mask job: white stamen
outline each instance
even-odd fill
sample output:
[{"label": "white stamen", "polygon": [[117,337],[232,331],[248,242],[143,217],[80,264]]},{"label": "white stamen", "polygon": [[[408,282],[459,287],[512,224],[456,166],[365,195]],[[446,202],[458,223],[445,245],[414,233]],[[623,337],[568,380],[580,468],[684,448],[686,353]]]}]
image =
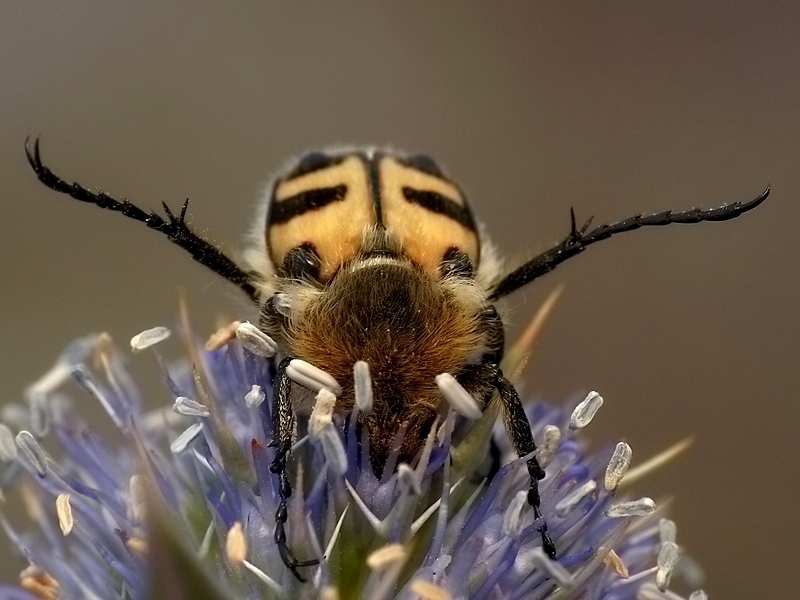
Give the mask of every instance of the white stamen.
[{"label": "white stamen", "polygon": [[528,556],[535,566],[545,571],[563,587],[569,589],[574,587],[575,583],[574,579],[567,569],[557,562],[549,558],[539,546],[532,550]]},{"label": "white stamen", "polygon": [[170,445],[170,449],[173,454],[178,454],[182,452],[187,448],[189,444],[197,438],[201,432],[203,427],[202,423],[195,423],[182,432]]},{"label": "white stamen", "polygon": [[251,389],[245,396],[245,402],[248,407],[255,408],[259,407],[262,404],[266,397],[264,392],[259,385],[253,385]]},{"label": "white stamen", "polygon": [[129,515],[132,521],[136,523],[142,523],[146,517],[146,502],[145,485],[144,476],[135,474],[130,477],[128,486],[129,496]]},{"label": "white stamen", "polygon": [[597,487],[597,482],[593,480],[589,480],[570,491],[562,500],[558,502],[555,509],[558,516],[562,518],[571,513],[581,500],[594,491]]},{"label": "white stamen", "polygon": [[366,562],[369,568],[375,571],[383,571],[394,565],[405,561],[407,553],[404,547],[400,544],[388,544],[374,551],[367,557]]},{"label": "white stamen", "polygon": [[273,306],[278,313],[283,316],[287,318],[291,316],[291,302],[287,293],[278,293],[273,296]]},{"label": "white stamen", "polygon": [[603,402],[603,398],[597,392],[593,391],[587,395],[585,399],[578,404],[571,415],[569,425],[570,429],[575,430],[581,429],[585,427],[592,421]]},{"label": "white stamen", "polygon": [[366,414],[372,412],[373,400],[373,395],[372,382],[369,370],[369,365],[364,361],[357,361],[353,366],[354,376],[355,402],[359,412]]},{"label": "white stamen", "polygon": [[552,425],[546,425],[543,429],[543,442],[540,447],[538,455],[538,461],[541,467],[545,468],[551,463],[559,444],[561,437],[561,432],[559,427]]},{"label": "white stamen", "polygon": [[236,330],[236,336],[247,350],[256,355],[267,358],[274,356],[278,351],[277,343],[270,337],[254,325],[248,322],[244,322],[239,324]]},{"label": "white stamen", "polygon": [[400,488],[404,493],[409,493],[417,496],[421,495],[421,486],[415,471],[407,464],[401,463],[398,468],[397,475]]},{"label": "white stamen", "polygon": [[15,439],[17,447],[27,459],[36,471],[39,476],[43,477],[47,474],[48,470],[47,460],[43,450],[30,432],[23,430],[17,434]]},{"label": "white stamen", "polygon": [[708,595],[703,591],[705,590],[696,590],[690,595],[688,600],[708,600]]},{"label": "white stamen", "polygon": [[332,417],[336,401],[336,397],[328,388],[322,388],[317,393],[315,402],[309,420],[309,435],[314,442],[318,438],[323,428],[333,424]]},{"label": "white stamen", "polygon": [[18,451],[13,434],[8,426],[0,422],[0,459],[4,462],[9,462],[15,459],[18,453]]},{"label": "white stamen", "polygon": [[74,524],[74,520],[70,500],[70,495],[61,493],[56,497],[56,510],[60,528],[64,536],[66,536],[72,531]]},{"label": "white stamen", "polygon": [[282,589],[278,583],[262,571],[247,560],[243,560],[241,564],[257,577],[264,584],[280,596],[283,596]]},{"label": "white stamen", "polygon": [[451,374],[447,373],[443,373],[436,376],[435,381],[440,391],[453,409],[460,414],[472,420],[477,420],[482,416],[482,412],[478,404],[475,400]]},{"label": "white stamen", "polygon": [[511,501],[504,514],[501,531],[503,536],[507,536],[515,538],[520,534],[522,527],[522,510],[527,501],[527,492],[523,490],[518,492]]},{"label": "white stamen", "polygon": [[410,588],[411,592],[417,595],[422,600],[451,600],[452,596],[446,588],[440,586],[422,579],[415,579],[411,584]]},{"label": "white stamen", "polygon": [[230,562],[235,565],[241,564],[246,559],[247,553],[247,546],[241,522],[236,521],[228,532],[226,538],[226,554]]},{"label": "white stamen", "polygon": [[349,509],[350,504],[348,503],[343,510],[339,518],[329,541],[324,552],[323,556],[324,560],[328,560],[334,548],[339,536],[343,523],[345,517]]},{"label": "white stamen", "polygon": [[606,469],[604,483],[605,488],[609,493],[613,495],[629,468],[632,456],[632,449],[626,442],[619,442],[616,447]]},{"label": "white stamen", "polygon": [[676,541],[677,529],[676,523],[670,519],[662,518],[659,521],[659,533],[660,541],[663,545],[668,542],[674,543]]},{"label": "white stamen", "polygon": [[315,392],[317,392],[323,388],[327,388],[337,396],[342,393],[342,389],[338,382],[328,373],[300,359],[293,359],[289,364],[286,371],[287,376],[297,383]]},{"label": "white stamen", "polygon": [[166,327],[161,327],[161,326],[146,330],[134,336],[133,337],[130,342],[132,352],[138,352],[150,347],[161,342],[170,337],[171,331]]},{"label": "white stamen", "polygon": [[210,411],[206,406],[199,402],[185,397],[180,396],[174,401],[173,410],[177,413],[189,417],[206,417],[210,416]]},{"label": "white stamen", "polygon": [[662,546],[657,559],[657,565],[658,569],[656,575],[656,585],[662,592],[668,587],[671,577],[673,569],[678,559],[678,546],[673,542],[665,542]]},{"label": "white stamen", "polygon": [[627,567],[617,553],[612,548],[606,556],[604,560],[604,563],[621,578],[627,580],[630,576]]},{"label": "white stamen", "polygon": [[646,516],[652,514],[656,508],[655,502],[651,498],[645,497],[638,500],[626,502],[611,506],[607,512],[607,516],[611,518],[618,518],[642,516]]},{"label": "white stamen", "polygon": [[319,434],[319,438],[326,461],[330,468],[338,475],[343,475],[347,472],[348,466],[348,461],[345,449],[341,438],[333,424],[322,428]]}]

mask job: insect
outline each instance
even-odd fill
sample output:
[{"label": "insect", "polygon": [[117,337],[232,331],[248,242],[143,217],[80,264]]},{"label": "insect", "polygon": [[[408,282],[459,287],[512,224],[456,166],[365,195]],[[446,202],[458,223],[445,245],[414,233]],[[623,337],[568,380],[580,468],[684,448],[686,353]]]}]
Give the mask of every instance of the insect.
[{"label": "insect", "polygon": [[273,411],[276,456],[270,468],[280,482],[274,539],[285,564],[299,578],[298,568],[317,563],[298,560],[288,547],[285,529],[290,483],[286,468],[299,401],[314,395],[291,381],[290,360],[299,358],[328,372],[341,385],[335,411],[348,414],[354,407],[354,363],[364,361],[368,366],[375,400],[372,411],[359,417],[370,438],[370,460],[377,475],[382,472],[398,427],[406,427],[398,461],[410,462],[422,446],[444,400],[443,375],[484,408],[493,400],[500,403],[511,442],[520,457],[532,455],[526,462],[530,480],[527,499],[533,510],[545,553],[555,559],[556,546],[542,517],[538,484],[546,474],[537,460],[530,426],[517,392],[499,367],[504,348],[504,330],[493,303],[545,274],[594,243],[640,227],[730,220],[762,204],[771,188],[749,202],[733,202],[717,208],[635,215],[611,224],[591,227],[591,218],[578,228],[573,211],[570,232],[556,245],[507,273],[501,272],[496,252],[478,227],[463,193],[428,156],[369,150],[307,154],[275,181],[251,236],[252,243],[241,266],[192,231],[185,221],[188,199],[177,216],[164,204],[166,218],[143,210],[133,204],[61,179],[42,163],[38,138],[31,147],[26,139],[26,157],[41,182],[54,190],[145,223],[191,254],[194,259],[237,286],[260,308],[259,328],[277,341],[282,356],[276,368]]}]

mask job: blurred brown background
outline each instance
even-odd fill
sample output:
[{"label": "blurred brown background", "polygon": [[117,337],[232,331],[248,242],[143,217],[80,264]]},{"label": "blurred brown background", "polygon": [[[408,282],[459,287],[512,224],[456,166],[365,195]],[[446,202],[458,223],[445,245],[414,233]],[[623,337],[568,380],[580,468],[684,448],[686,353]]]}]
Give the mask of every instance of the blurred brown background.
[{"label": "blurred brown background", "polygon": [[[560,402],[576,392],[599,389],[607,402],[588,432],[594,441],[627,438],[640,460],[691,434],[698,438],[690,453],[637,487],[655,498],[673,497],[680,542],[705,566],[711,598],[794,597],[798,542],[799,445],[798,209],[800,172],[800,9],[795,2],[728,2],[530,3],[241,3],[213,7],[210,3],[6,2],[0,3],[0,354],[1,402],[18,401],[27,383],[46,370],[67,342],[90,331],[108,330],[123,347],[138,330],[174,321],[178,287],[186,289],[198,326],[211,330],[218,315],[242,316],[236,291],[143,225],[56,194],[39,185],[25,163],[22,146],[26,135],[41,133],[44,158],[58,173],[154,208],[190,197],[193,223],[231,251],[239,248],[257,196],[269,174],[304,149],[340,143],[388,145],[431,153],[460,182],[501,249],[517,261],[547,247],[567,233],[569,208],[605,223],[637,212],[750,199],[771,182],[774,194],[763,207],[733,222],[639,231],[596,246],[509,300],[518,327],[557,283],[566,282],[566,292],[544,333],[525,390]],[[154,379],[153,357],[134,357],[136,372]],[[15,578],[19,565],[2,564],[4,581]]]}]

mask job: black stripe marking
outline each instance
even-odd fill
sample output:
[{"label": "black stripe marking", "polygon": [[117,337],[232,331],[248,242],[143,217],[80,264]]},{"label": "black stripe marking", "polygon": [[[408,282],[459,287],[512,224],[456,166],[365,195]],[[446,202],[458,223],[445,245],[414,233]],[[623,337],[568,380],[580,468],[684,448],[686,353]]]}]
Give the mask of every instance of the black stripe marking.
[{"label": "black stripe marking", "polygon": [[292,179],[339,164],[347,157],[343,156],[331,156],[319,151],[313,151],[306,154],[300,159],[295,167],[284,177],[284,181]]},{"label": "black stripe marking", "polygon": [[417,204],[435,213],[444,215],[456,221],[466,228],[472,231],[476,231],[476,226],[471,213],[467,207],[459,205],[451,199],[437,192],[424,190],[419,190],[405,186],[402,189],[404,197],[410,202]]},{"label": "black stripe marking", "polygon": [[301,192],[282,201],[273,201],[270,206],[268,221],[269,225],[285,223],[298,216],[312,210],[316,210],[334,202],[345,200],[347,186],[342,184],[334,187],[313,189]]}]

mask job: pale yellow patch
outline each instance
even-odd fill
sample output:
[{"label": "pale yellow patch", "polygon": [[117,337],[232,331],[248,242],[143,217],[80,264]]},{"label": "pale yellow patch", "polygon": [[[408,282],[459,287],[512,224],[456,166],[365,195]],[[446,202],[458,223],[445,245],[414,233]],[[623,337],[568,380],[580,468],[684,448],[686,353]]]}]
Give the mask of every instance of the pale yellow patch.
[{"label": "pale yellow patch", "polygon": [[429,274],[436,275],[445,252],[453,246],[468,254],[474,266],[478,266],[479,254],[478,235],[446,215],[434,213],[423,207],[408,201],[403,194],[403,186],[420,190],[437,192],[461,206],[466,206],[465,200],[457,188],[446,181],[402,164],[392,157],[383,157],[379,166],[381,185],[381,207],[383,221],[388,231],[399,238],[406,253]]},{"label": "pale yellow patch", "polygon": [[277,184],[273,201],[278,203],[299,193],[316,189],[343,185],[348,188],[344,200],[333,202],[323,207],[297,216],[285,223],[274,224],[268,228],[269,250],[274,265],[281,265],[287,253],[292,249],[305,243],[313,244],[321,260],[320,281],[327,281],[344,262],[356,254],[360,248],[364,228],[373,225],[377,222],[368,172],[363,159],[352,155],[340,164]]}]

